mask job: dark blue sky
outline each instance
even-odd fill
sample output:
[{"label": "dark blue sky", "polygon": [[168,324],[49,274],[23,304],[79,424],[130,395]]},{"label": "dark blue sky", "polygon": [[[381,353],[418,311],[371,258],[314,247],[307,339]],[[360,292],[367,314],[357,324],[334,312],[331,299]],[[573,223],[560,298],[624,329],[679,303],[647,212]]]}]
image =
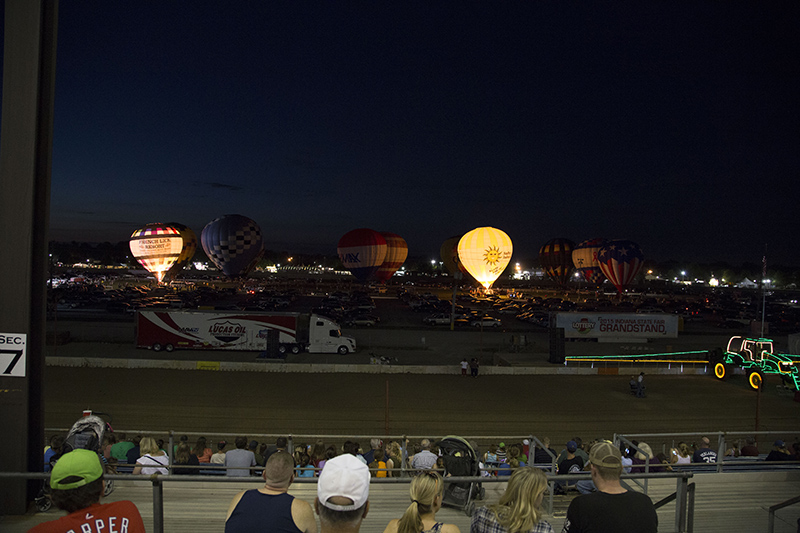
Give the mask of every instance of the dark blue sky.
[{"label": "dark blue sky", "polygon": [[148,222],[176,220],[200,232],[207,222],[225,213],[245,214],[260,223],[268,249],[334,254],[339,236],[358,226],[397,233],[407,240],[412,255],[436,255],[443,240],[486,224],[505,230],[515,243],[515,260],[535,257],[540,245],[552,238],[626,238],[639,242],[646,257],[658,260],[758,262],[767,242],[772,263],[800,264],[795,212],[800,196],[799,16],[798,2],[394,2],[111,2],[105,1],[60,2],[52,190],[51,239],[85,241],[126,240],[133,230]]}]

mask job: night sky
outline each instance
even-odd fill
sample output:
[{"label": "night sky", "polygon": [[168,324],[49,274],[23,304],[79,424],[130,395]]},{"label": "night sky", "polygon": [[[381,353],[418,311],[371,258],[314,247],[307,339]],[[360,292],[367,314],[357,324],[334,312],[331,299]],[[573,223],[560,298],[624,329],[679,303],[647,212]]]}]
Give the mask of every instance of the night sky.
[{"label": "night sky", "polygon": [[551,238],[625,238],[639,242],[646,258],[657,260],[759,262],[767,243],[770,263],[800,265],[796,217],[800,160],[800,6],[799,2],[303,2],[117,2],[81,0],[60,3],[52,184],[51,240],[122,241],[144,223],[175,220],[199,231],[212,219],[231,212],[246,215],[260,223],[267,249],[335,254],[337,240],[350,229],[364,227],[397,233],[407,240],[411,255],[437,257],[440,244],[447,238],[487,224],[504,230],[514,242],[516,261],[536,258],[539,247]]}]

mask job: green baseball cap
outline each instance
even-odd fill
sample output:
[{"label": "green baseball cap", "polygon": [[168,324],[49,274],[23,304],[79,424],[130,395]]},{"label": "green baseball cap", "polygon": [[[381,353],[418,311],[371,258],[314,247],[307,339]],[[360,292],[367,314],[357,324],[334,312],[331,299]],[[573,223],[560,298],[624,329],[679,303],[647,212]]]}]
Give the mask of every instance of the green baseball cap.
[{"label": "green baseball cap", "polygon": [[104,471],[103,466],[100,461],[98,454],[92,451],[83,449],[76,449],[61,456],[53,467],[50,480],[50,488],[57,490],[65,490],[78,488],[99,479],[103,475]]}]

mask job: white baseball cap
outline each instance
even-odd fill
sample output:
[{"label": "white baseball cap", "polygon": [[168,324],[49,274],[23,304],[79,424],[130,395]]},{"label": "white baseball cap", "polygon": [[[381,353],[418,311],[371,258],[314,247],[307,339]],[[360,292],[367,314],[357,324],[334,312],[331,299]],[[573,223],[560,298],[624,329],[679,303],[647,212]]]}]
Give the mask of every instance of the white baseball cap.
[{"label": "white baseball cap", "polygon": [[[349,511],[361,508],[367,501],[369,497],[370,471],[366,464],[350,454],[343,454],[327,461],[320,474],[317,486],[319,502],[329,509],[340,511]],[[328,502],[329,499],[336,496],[348,498],[354,502],[350,505],[339,505]]]}]

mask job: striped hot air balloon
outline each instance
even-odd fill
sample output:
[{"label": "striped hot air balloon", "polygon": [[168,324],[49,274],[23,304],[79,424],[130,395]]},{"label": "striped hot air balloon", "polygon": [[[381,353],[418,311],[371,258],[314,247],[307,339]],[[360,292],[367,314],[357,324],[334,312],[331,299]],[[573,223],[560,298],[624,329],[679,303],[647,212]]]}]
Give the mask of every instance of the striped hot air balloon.
[{"label": "striped hot air balloon", "polygon": [[633,280],[643,264],[643,255],[638,244],[628,240],[613,240],[607,242],[598,254],[598,259],[600,267],[603,273],[616,288],[620,294]]},{"label": "striped hot air balloon", "polygon": [[248,217],[234,214],[222,216],[208,223],[201,232],[201,244],[206,254],[224,274],[231,278],[245,276],[253,269],[263,255],[264,250],[261,230],[257,223]]},{"label": "striped hot air balloon", "polygon": [[366,281],[374,276],[385,260],[387,251],[386,239],[379,232],[366,228],[358,228],[347,233],[339,240],[337,252],[342,263],[359,281]]},{"label": "striped hot air balloon", "polygon": [[479,227],[465,234],[460,240],[458,246],[458,256],[461,262],[471,275],[488,290],[505,269],[511,259],[513,251],[512,241],[506,233],[501,230],[490,227]]},{"label": "striped hot air balloon", "polygon": [[387,247],[386,255],[383,262],[375,274],[375,279],[385,284],[402,265],[407,257],[408,253],[408,246],[405,240],[398,235],[388,232],[379,232],[385,239]]},{"label": "striped hot air balloon", "polygon": [[159,284],[163,279],[165,274],[177,261],[183,248],[183,239],[178,229],[168,224],[156,223],[150,223],[132,233],[129,243],[129,247],[133,255],[145,269],[154,274]]},{"label": "striped hot air balloon", "polygon": [[574,247],[572,254],[572,260],[573,264],[578,271],[588,283],[599,285],[603,282],[604,277],[599,263],[598,256],[600,250],[607,242],[605,239],[599,238],[584,241]]},{"label": "striped hot air balloon", "polygon": [[539,251],[540,261],[545,272],[548,276],[561,286],[565,286],[569,280],[572,269],[572,253],[574,246],[574,242],[568,239],[560,238],[556,238],[549,241],[542,246]]}]

